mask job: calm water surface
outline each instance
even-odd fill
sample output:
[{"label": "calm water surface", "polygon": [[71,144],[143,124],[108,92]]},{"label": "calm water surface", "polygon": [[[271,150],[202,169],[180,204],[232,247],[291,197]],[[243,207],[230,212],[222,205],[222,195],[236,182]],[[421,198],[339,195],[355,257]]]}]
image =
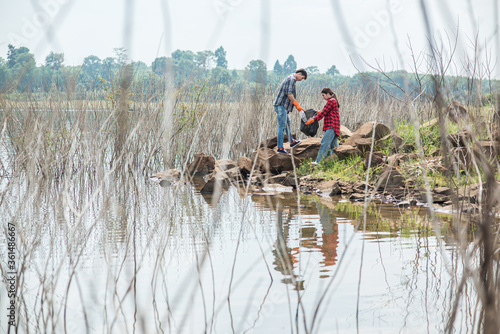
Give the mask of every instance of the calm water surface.
[{"label": "calm water surface", "polygon": [[[101,188],[87,186],[81,191],[78,185],[66,185],[42,195],[32,195],[21,185],[10,192],[11,200],[1,205],[1,214],[17,224],[20,253],[28,254],[19,294],[23,302],[20,332],[117,333],[351,333],[438,333],[444,330],[451,306],[455,278],[459,277],[460,269],[452,236],[445,234],[439,239],[431,232],[425,208],[402,209],[389,205],[374,204],[369,208],[366,222],[362,218],[363,205],[340,199],[261,191],[250,195],[234,186],[217,198],[201,195],[193,185],[162,187],[149,182],[132,187],[107,184]],[[471,332],[473,321],[469,315],[476,304],[470,287],[468,302],[459,308],[457,332]],[[6,290],[1,288],[0,307],[7,306]],[[32,202],[16,204],[15,197],[32,198]],[[6,327],[5,316],[0,323],[4,333]]]}]

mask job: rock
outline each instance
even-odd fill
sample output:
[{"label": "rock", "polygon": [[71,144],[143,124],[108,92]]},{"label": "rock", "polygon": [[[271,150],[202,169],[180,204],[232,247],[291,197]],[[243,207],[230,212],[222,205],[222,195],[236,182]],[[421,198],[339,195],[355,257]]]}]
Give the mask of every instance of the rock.
[{"label": "rock", "polygon": [[[277,136],[271,138],[269,138],[262,141],[258,146],[258,148],[268,148],[272,149],[276,147],[277,147]],[[286,133],[284,136],[284,143],[288,142],[288,139]],[[292,137],[295,138],[297,138],[297,134],[296,133],[292,133]]]},{"label": "rock", "polygon": [[342,125],[340,127],[340,140],[344,140],[352,136],[353,134],[351,130],[350,130],[346,127]]},{"label": "rock", "polygon": [[254,152],[251,159],[253,162],[256,158],[256,167],[265,172],[270,172],[275,174],[279,174],[284,171],[290,171],[294,169],[294,164],[297,169],[302,161],[302,160],[294,156],[278,153],[274,150],[267,148],[261,148]]},{"label": "rock", "polygon": [[434,188],[433,191],[435,194],[446,195],[448,196],[453,194],[453,190],[451,188],[447,187],[436,187],[438,188]]},{"label": "rock", "polygon": [[449,142],[450,142],[452,147],[463,147],[468,145],[472,142],[472,138],[471,134],[467,131],[464,130],[454,134],[450,134],[446,137]]},{"label": "rock", "polygon": [[240,168],[238,167],[234,167],[230,169],[223,172],[227,177],[233,181],[242,181],[243,179],[243,177],[240,171]]},{"label": "rock", "polygon": [[[433,192],[432,197],[432,202],[436,204],[442,204],[451,200],[452,199],[448,196],[440,194],[434,194]],[[420,201],[424,203],[427,203],[427,197],[426,192],[421,192],[416,196],[418,196]]]},{"label": "rock", "polygon": [[352,185],[352,188],[353,192],[361,193],[364,194],[367,187],[369,193],[371,191],[373,187],[365,182],[366,181],[358,181]]},{"label": "rock", "polygon": [[395,154],[389,157],[388,156],[388,161],[389,165],[395,166],[395,167],[400,165],[401,163],[406,162],[412,160],[418,160],[420,159],[418,155],[418,153],[410,153],[412,154],[404,153],[398,153],[400,154]]},{"label": "rock", "polygon": [[317,185],[317,187],[320,191],[325,193],[328,192],[328,193],[331,192],[331,191],[336,184],[338,187],[338,181],[336,180],[330,180],[328,181],[322,182]]},{"label": "rock", "polygon": [[468,205],[462,209],[461,210],[462,213],[473,214],[475,214],[479,212],[479,206],[475,204],[470,204]]},{"label": "rock", "polygon": [[[371,149],[372,143],[372,139],[370,138],[360,138],[355,140],[355,146],[363,153],[369,152]],[[374,142],[373,144],[375,144]]]},{"label": "rock", "polygon": [[[385,163],[387,161],[387,157],[381,152],[374,152],[371,156],[371,160],[370,167],[372,168],[380,165]],[[367,170],[369,166],[370,154],[370,152],[366,152],[364,158],[364,162],[363,167],[364,165],[364,170]]]},{"label": "rock", "polygon": [[400,199],[405,198],[405,197],[407,194],[407,190],[403,187],[397,187],[399,188],[392,189],[391,194],[394,197],[398,199]]},{"label": "rock", "polygon": [[479,151],[483,152],[486,156],[487,160],[488,159],[498,156],[500,153],[500,143],[497,141],[480,141],[480,142],[476,144],[475,151]]},{"label": "rock", "polygon": [[194,155],[194,159],[187,167],[187,174],[193,176],[202,176],[206,175],[210,173],[214,170],[215,166],[215,160],[213,157],[200,152]]},{"label": "rock", "polygon": [[260,174],[253,176],[251,180],[250,179],[251,184],[259,186],[262,186],[264,182],[264,180],[261,174]]},{"label": "rock", "polygon": [[253,163],[253,162],[250,158],[243,156],[242,156],[238,158],[237,165],[243,174],[250,174],[252,169]]},{"label": "rock", "polygon": [[405,179],[403,176],[396,168],[387,166],[382,172],[376,184],[376,189],[385,191],[386,190],[390,191],[396,188],[401,188],[405,186]]},{"label": "rock", "polygon": [[431,129],[439,124],[439,119],[437,118],[433,118],[435,119],[430,120],[427,122],[421,125],[420,127],[421,131],[423,129]]},{"label": "rock", "polygon": [[215,167],[217,168],[223,171],[224,171],[237,167],[237,163],[230,159],[222,159],[217,161],[216,160]]},{"label": "rock", "polygon": [[329,196],[339,196],[343,193],[342,192],[338,183],[335,183],[332,188],[330,192]]},{"label": "rock", "polygon": [[404,201],[402,201],[396,204],[399,207],[408,207],[412,206],[410,202],[411,201],[406,200]]},{"label": "rock", "polygon": [[433,202],[437,204],[444,204],[446,202],[450,201],[450,197],[445,195],[439,194],[433,194]]},{"label": "rock", "polygon": [[372,138],[373,131],[375,131],[375,140],[378,140],[390,133],[390,129],[386,126],[380,123],[376,123],[375,128],[374,126],[375,122],[369,122],[364,124],[357,130],[353,133],[351,137],[347,139],[344,143],[344,145],[349,145],[354,146],[357,139],[362,138]]},{"label": "rock", "polygon": [[209,176],[205,185],[201,188],[200,192],[206,194],[220,193],[229,186],[231,182],[230,181],[229,177],[224,173],[216,173],[218,174],[213,174]]},{"label": "rock", "polygon": [[270,157],[275,154],[274,150],[269,148],[263,147],[262,147],[252,153],[251,160],[253,163],[255,160],[255,168],[261,170],[269,170],[269,164],[265,165]]},{"label": "rock", "polygon": [[314,160],[316,159],[321,145],[321,138],[312,137],[314,138],[307,138],[303,140],[300,144],[292,149],[289,148],[289,143],[285,144],[284,148],[293,153],[294,156],[302,160],[305,160],[310,158]]},{"label": "rock", "polygon": [[156,183],[160,183],[163,181],[170,183],[174,182],[179,180],[181,176],[181,172],[179,170],[175,169],[170,169],[165,171],[154,174],[149,179]]},{"label": "rock", "polygon": [[456,122],[460,119],[467,119],[468,117],[468,112],[466,108],[456,101],[452,101],[447,107],[445,111],[445,113],[452,121]]},{"label": "rock", "polygon": [[365,198],[364,194],[356,193],[354,193],[349,196],[349,200],[358,201],[364,201],[365,199]]},{"label": "rock", "polygon": [[361,151],[357,148],[350,145],[340,145],[334,149],[335,154],[337,155],[340,160],[342,160],[348,158],[353,158],[362,155]]},{"label": "rock", "polygon": [[284,171],[290,171],[294,170],[294,166],[297,170],[302,162],[302,160],[294,156],[290,155],[280,154],[276,153],[270,157],[269,156],[268,162],[270,169],[271,173],[280,173]]},{"label": "rock", "polygon": [[264,186],[262,190],[266,191],[267,192],[276,192],[280,193],[285,192],[293,192],[293,188],[288,186],[286,186],[279,184],[270,184],[272,185],[268,185]]},{"label": "rock", "polygon": [[403,143],[403,139],[394,131],[389,134],[378,140],[376,146],[380,149],[387,147],[391,147],[391,150],[395,150],[399,148]]},{"label": "rock", "polygon": [[298,188],[296,187],[300,184],[300,180],[295,181],[295,179],[291,173],[282,173],[280,174],[269,178],[269,182],[272,184],[279,184],[288,187]]}]

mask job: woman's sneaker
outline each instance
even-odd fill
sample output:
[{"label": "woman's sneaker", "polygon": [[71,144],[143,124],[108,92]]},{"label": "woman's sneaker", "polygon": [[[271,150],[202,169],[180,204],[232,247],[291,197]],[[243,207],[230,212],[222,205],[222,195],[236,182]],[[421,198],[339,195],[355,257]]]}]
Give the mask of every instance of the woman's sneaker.
[{"label": "woman's sneaker", "polygon": [[301,143],[301,140],[294,140],[290,145],[291,148],[293,148]]},{"label": "woman's sneaker", "polygon": [[278,148],[277,151],[277,153],[280,153],[288,155],[290,154],[283,148]]}]

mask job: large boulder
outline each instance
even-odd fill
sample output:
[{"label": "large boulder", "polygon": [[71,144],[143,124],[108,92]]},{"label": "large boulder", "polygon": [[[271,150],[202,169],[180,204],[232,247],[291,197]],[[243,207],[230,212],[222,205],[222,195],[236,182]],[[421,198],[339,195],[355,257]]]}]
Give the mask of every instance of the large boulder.
[{"label": "large boulder", "polygon": [[228,175],[224,172],[220,172],[218,173],[214,173],[209,176],[205,185],[201,188],[200,192],[206,194],[219,194],[224,190],[228,188],[231,183],[231,181]]},{"label": "large boulder", "polygon": [[187,169],[187,174],[193,176],[203,176],[209,174],[214,170],[215,166],[215,161],[214,157],[205,154],[200,152],[194,155],[194,158],[192,162],[188,164]]},{"label": "large boulder", "polygon": [[383,137],[377,141],[377,147],[380,149],[387,147],[390,147],[391,150],[395,150],[399,148],[403,143],[403,139],[394,131],[389,134]]},{"label": "large boulder", "polygon": [[295,180],[294,174],[293,174],[289,172],[285,172],[278,175],[269,178],[269,183],[274,184],[280,184],[284,186],[289,187],[297,188],[297,187],[300,183],[299,179]]},{"label": "large boulder", "polygon": [[150,180],[163,186],[167,186],[178,181],[179,181],[180,177],[181,177],[181,173],[179,170],[175,169],[170,169],[165,171],[154,174],[150,176]]},{"label": "large boulder", "polygon": [[254,152],[251,159],[252,161],[256,161],[256,167],[265,172],[270,172],[275,174],[279,174],[285,171],[289,171],[294,170],[294,164],[297,169],[302,161],[302,160],[295,156],[278,153],[274,150],[267,148],[263,147]]},{"label": "large boulder", "polygon": [[237,163],[234,161],[230,159],[222,159],[217,161],[216,160],[215,167],[218,168],[220,170],[225,171],[233,168],[237,166]]},{"label": "large boulder", "polygon": [[241,171],[239,167],[235,167],[230,169],[229,169],[222,172],[223,173],[231,180],[236,182],[243,181],[243,177],[241,173]]},{"label": "large boulder", "polygon": [[243,156],[242,156],[238,158],[237,164],[241,172],[245,174],[250,174],[253,166],[253,162],[250,158]]},{"label": "large boulder", "polygon": [[294,156],[302,160],[308,159],[310,158],[314,160],[316,159],[321,145],[321,139],[323,138],[319,138],[313,137],[315,138],[307,138],[303,140],[299,145],[291,149],[288,143],[284,144],[284,148],[292,152]]},{"label": "large boulder", "polygon": [[[355,140],[355,146],[363,153],[369,152],[371,150],[372,142],[372,138],[360,138]],[[374,142],[373,144],[375,144]]]},{"label": "large boulder", "polygon": [[347,139],[344,143],[344,145],[349,145],[354,146],[357,139],[362,138],[372,138],[373,134],[373,131],[375,131],[375,140],[378,140],[391,133],[390,129],[386,126],[384,124],[372,122],[369,122],[364,124],[357,130],[353,133],[351,137]]},{"label": "large boulder", "polygon": [[[366,170],[370,167],[372,168],[380,165],[385,163],[387,161],[387,157],[385,156],[383,152],[376,151],[371,155],[369,151],[365,153],[363,167],[364,165],[364,170]],[[370,159],[371,156],[371,160]]]},{"label": "large boulder", "polygon": [[171,179],[174,180],[179,180],[181,176],[181,172],[179,170],[175,169],[171,169],[164,171],[153,174],[150,178],[153,182],[158,183],[163,180]]},{"label": "large boulder", "polygon": [[345,145],[340,145],[334,149],[334,152],[340,160],[344,160],[343,159],[356,157],[362,155],[362,152],[356,147],[349,145],[347,145],[343,144]]},{"label": "large boulder", "polygon": [[273,155],[276,154],[273,149],[265,147],[262,147],[252,153],[251,160],[253,162],[255,162],[255,169],[268,171],[270,167],[267,163],[268,159]]},{"label": "large boulder", "polygon": [[352,136],[353,134],[351,130],[350,130],[346,127],[342,125],[340,127],[340,140],[344,140]]},{"label": "large boulder", "polygon": [[290,171],[294,170],[294,166],[297,170],[302,162],[302,160],[294,156],[290,155],[280,154],[277,153],[268,158],[268,162],[270,169],[271,173],[281,173],[284,171]]},{"label": "large boulder", "polygon": [[[277,136],[274,137],[270,138],[269,138],[262,141],[258,146],[258,148],[272,148],[270,149],[277,147]],[[287,143],[288,141],[287,135],[285,133],[284,138],[284,143]],[[296,133],[292,133],[292,137],[295,138],[297,138],[297,134]]]},{"label": "large boulder", "polygon": [[391,191],[397,188],[404,187],[405,185],[405,178],[397,169],[393,167],[387,166],[382,172],[376,183],[376,189],[386,191],[384,190]]}]

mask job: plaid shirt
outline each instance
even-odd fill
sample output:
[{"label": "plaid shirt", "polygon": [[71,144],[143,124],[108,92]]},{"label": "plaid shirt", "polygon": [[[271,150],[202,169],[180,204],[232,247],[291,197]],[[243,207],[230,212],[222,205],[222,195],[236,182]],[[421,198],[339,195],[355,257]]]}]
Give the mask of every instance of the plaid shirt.
[{"label": "plaid shirt", "polygon": [[324,126],[323,131],[326,132],[326,130],[333,128],[337,136],[340,137],[340,125],[339,110],[337,101],[332,97],[328,99],[328,100],[323,110],[318,112],[318,114],[313,118],[317,122],[323,118],[324,118]]},{"label": "plaid shirt", "polygon": [[296,100],[296,79],[294,74],[290,74],[292,75],[287,76],[281,84],[278,91],[278,94],[274,103],[273,106],[283,105],[288,112],[288,113],[292,111],[294,106],[292,102],[287,95],[292,94]]}]

